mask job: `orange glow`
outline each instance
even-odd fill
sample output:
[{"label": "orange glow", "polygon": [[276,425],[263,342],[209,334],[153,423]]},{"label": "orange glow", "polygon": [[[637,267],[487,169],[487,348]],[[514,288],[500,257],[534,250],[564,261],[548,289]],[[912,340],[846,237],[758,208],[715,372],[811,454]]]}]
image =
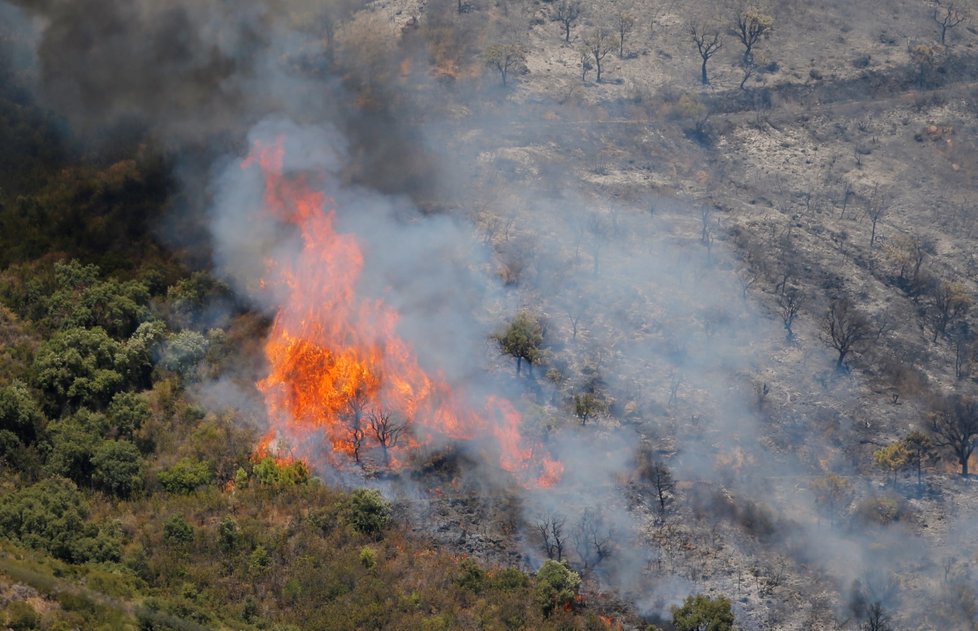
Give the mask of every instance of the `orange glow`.
[{"label": "orange glow", "polygon": [[[275,318],[265,348],[270,373],[256,385],[264,396],[270,428],[255,450],[257,454],[300,459],[309,464],[347,465],[357,457],[356,429],[362,431],[359,455],[381,446],[367,423],[371,414],[382,412],[407,427],[388,451],[389,467],[400,468],[404,455],[437,439],[469,440],[491,436],[498,447],[499,464],[525,485],[550,486],[559,479],[564,468],[521,434],[521,416],[509,401],[490,396],[481,412],[461,402],[441,375],[430,375],[421,368],[411,347],[396,332],[399,314],[381,300],[357,296],[357,285],[364,266],[364,254],[355,236],[334,230],[335,211],[329,198],[309,185],[305,178],[282,175],[284,144],[280,141],[270,146],[257,144],[241,168],[260,167],[265,182],[264,211],[280,221],[296,226],[304,247],[294,259],[268,262],[269,275],[261,286],[281,289],[286,297]],[[323,438],[332,449],[323,449]]]}]

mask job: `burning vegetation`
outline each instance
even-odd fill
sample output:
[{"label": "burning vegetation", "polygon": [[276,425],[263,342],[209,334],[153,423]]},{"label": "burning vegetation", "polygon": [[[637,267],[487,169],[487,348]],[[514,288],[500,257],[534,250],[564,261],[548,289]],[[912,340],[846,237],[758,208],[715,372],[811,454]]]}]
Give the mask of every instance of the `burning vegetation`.
[{"label": "burning vegetation", "polygon": [[336,467],[367,464],[366,454],[379,451],[383,467],[400,469],[407,455],[431,444],[491,437],[499,465],[526,486],[550,486],[560,478],[562,465],[548,456],[540,445],[523,434],[521,416],[509,400],[489,395],[478,408],[469,404],[464,395],[454,391],[441,373],[430,374],[421,367],[411,347],[397,334],[398,313],[381,299],[358,295],[358,286],[365,255],[355,235],[337,232],[331,199],[310,184],[310,175],[283,174],[284,141],[268,145],[257,144],[241,167],[260,169],[264,184],[264,209],[271,217],[294,227],[301,235],[302,249],[294,259],[269,260],[269,275],[262,283],[286,287],[286,296],[276,316],[264,350],[270,373],[257,384],[265,399],[271,429],[259,444],[259,452],[298,458],[315,467],[324,464]]}]

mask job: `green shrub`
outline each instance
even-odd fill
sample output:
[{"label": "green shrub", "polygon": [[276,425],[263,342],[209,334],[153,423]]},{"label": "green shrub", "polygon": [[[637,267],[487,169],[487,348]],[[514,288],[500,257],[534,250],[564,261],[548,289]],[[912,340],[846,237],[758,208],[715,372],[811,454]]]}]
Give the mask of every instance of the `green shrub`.
[{"label": "green shrub", "polygon": [[0,498],[0,534],[16,538],[30,547],[46,551],[61,560],[76,563],[91,561],[114,561],[120,558],[121,551],[116,536],[88,521],[89,507],[72,481],[58,478],[50,478]]},{"label": "green shrub", "polygon": [[6,627],[15,631],[26,631],[40,628],[41,622],[41,617],[35,609],[29,604],[23,601],[11,601],[4,609],[3,616],[6,621]]},{"label": "green shrub", "polygon": [[350,523],[356,531],[369,537],[378,538],[382,536],[383,532],[391,523],[390,507],[378,491],[370,489],[357,489],[350,494],[349,505]]},{"label": "green shrub", "polygon": [[361,565],[368,569],[373,568],[376,563],[376,551],[368,546],[365,546],[360,549],[359,557]]},{"label": "green shrub", "polygon": [[869,497],[859,503],[854,513],[863,521],[881,525],[885,525],[906,519],[910,512],[910,507],[904,499],[896,495],[889,494],[880,496]]},{"label": "green shrub", "polygon": [[302,461],[279,462],[269,456],[262,459],[253,466],[253,473],[256,480],[261,486],[293,486],[307,484],[311,478],[307,467]]},{"label": "green shrub", "polygon": [[523,572],[516,568],[503,568],[494,574],[491,578],[491,584],[494,589],[506,591],[513,591],[525,589],[529,583],[527,575]]},{"label": "green shrub", "polygon": [[231,554],[236,549],[240,537],[237,522],[228,515],[222,520],[218,526],[218,540],[221,551],[225,554]]},{"label": "green shrub", "polygon": [[183,458],[172,466],[160,472],[158,479],[165,490],[171,493],[188,494],[210,483],[213,477],[209,463],[203,461]]},{"label": "green shrub", "polygon": [[178,514],[170,517],[163,523],[163,534],[165,539],[174,543],[188,543],[194,541],[194,530],[191,524],[189,524],[183,516]]},{"label": "green shrub", "polygon": [[470,558],[464,558],[459,566],[459,572],[456,578],[456,585],[461,589],[477,593],[482,592],[486,586],[486,574],[476,561]]},{"label": "green shrub", "polygon": [[730,600],[724,597],[713,598],[700,594],[688,596],[681,607],[673,607],[673,623],[677,631],[732,631],[735,620]]}]

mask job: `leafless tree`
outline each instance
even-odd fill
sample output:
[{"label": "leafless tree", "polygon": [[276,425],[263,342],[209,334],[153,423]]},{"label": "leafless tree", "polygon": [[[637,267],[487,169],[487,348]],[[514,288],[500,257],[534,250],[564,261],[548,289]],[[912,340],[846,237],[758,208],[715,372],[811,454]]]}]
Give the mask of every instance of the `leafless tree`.
[{"label": "leafless tree", "polygon": [[565,42],[570,43],[571,30],[581,16],[583,10],[583,6],[580,0],[558,0],[553,4],[552,19],[563,25]]},{"label": "leafless tree", "polygon": [[581,322],[588,310],[588,305],[583,293],[576,287],[572,287],[562,298],[560,302],[563,312],[567,317],[572,329],[572,341],[576,341],[581,328]]},{"label": "leafless tree", "polygon": [[627,3],[620,0],[612,5],[612,22],[617,34],[617,40],[619,48],[618,53],[619,58],[625,58],[624,49],[626,39],[633,31],[637,23],[637,19],[632,11],[632,7]]},{"label": "leafless tree", "polygon": [[594,68],[590,51],[585,47],[582,46],[579,50],[582,73],[582,82],[585,82],[587,73]]},{"label": "leafless tree", "polygon": [[893,628],[890,623],[889,617],[885,612],[880,601],[875,601],[867,607],[865,614],[865,619],[861,627],[861,631],[892,631]]},{"label": "leafless tree", "polygon": [[373,436],[381,447],[384,460],[385,467],[390,465],[389,450],[397,446],[404,432],[407,428],[407,423],[396,420],[392,413],[387,411],[375,411],[369,415],[369,425]]},{"label": "leafless tree", "polygon": [[889,245],[892,259],[898,267],[896,284],[916,303],[921,295],[931,283],[929,277],[923,273],[922,267],[927,255],[934,253],[935,249],[934,243],[929,239],[917,235],[905,236],[901,235],[893,239]]},{"label": "leafless tree", "polygon": [[961,468],[961,476],[969,476],[969,460],[978,443],[978,403],[975,399],[958,395],[954,395],[941,403],[939,407],[931,416],[931,429],[935,446],[949,448],[954,454]]},{"label": "leafless tree", "polygon": [[798,314],[801,304],[801,299],[799,291],[795,288],[791,288],[784,291],[779,297],[778,303],[783,324],[786,334],[786,341],[791,342],[794,340],[793,323]]},{"label": "leafless tree", "polygon": [[946,46],[946,36],[947,32],[962,23],[967,19],[967,14],[957,5],[952,1],[947,2],[938,0],[934,9],[933,18],[940,28],[940,40],[941,44]]},{"label": "leafless tree", "polygon": [[590,509],[585,509],[578,523],[573,535],[575,549],[585,569],[593,569],[611,554],[611,546],[613,534],[610,528],[606,528],[601,517]]},{"label": "leafless tree", "polygon": [[499,73],[502,85],[506,86],[510,72],[524,65],[526,61],[527,53],[526,49],[522,44],[510,42],[511,43],[499,43],[491,45],[485,50],[483,55],[487,65],[495,68]]},{"label": "leafless tree", "polygon": [[677,370],[672,372],[670,379],[670,395],[667,404],[671,406],[678,401],[678,392],[683,380],[682,373]]},{"label": "leafless tree", "polygon": [[868,320],[852,306],[848,299],[842,298],[833,301],[826,315],[824,330],[827,340],[838,353],[836,368],[844,371],[846,357],[854,350],[858,350],[863,344],[874,337],[876,333]]},{"label": "leafless tree", "polygon": [[747,82],[756,70],[756,65],[752,59],[750,62],[742,61],[740,65],[743,73],[742,78],[739,85],[739,89],[743,90]]},{"label": "leafless tree", "polygon": [[617,47],[617,35],[604,26],[598,25],[587,31],[583,38],[583,45],[589,53],[594,64],[596,75],[596,82],[600,83],[602,79],[602,62],[607,55]]},{"label": "leafless tree", "polygon": [[922,486],[922,473],[923,467],[934,459],[933,441],[924,433],[920,431],[912,431],[903,438],[901,442],[907,454],[907,465],[915,471],[918,489]]},{"label": "leafless tree", "polygon": [[563,559],[565,540],[564,528],[566,522],[565,518],[556,514],[551,514],[536,524],[537,529],[541,536],[545,551],[549,559],[553,559],[559,562]]},{"label": "leafless tree", "polygon": [[849,200],[854,194],[852,183],[848,178],[841,178],[842,193],[841,206],[840,219],[844,219],[848,206]]},{"label": "leafless tree", "polygon": [[956,379],[961,380],[965,378],[969,373],[969,365],[975,350],[975,337],[974,333],[969,325],[967,321],[960,321],[950,330],[950,337],[954,347],[955,359],[954,357]]},{"label": "leafless tree", "polygon": [[707,63],[722,47],[722,39],[719,30],[710,28],[700,24],[692,23],[689,27],[690,34],[697,48],[702,60],[701,69],[701,81],[703,85],[708,85],[709,81],[707,71]]},{"label": "leafless tree", "polygon": [[664,516],[671,505],[674,498],[675,484],[671,473],[664,463],[655,459],[651,452],[644,450],[639,454],[638,475],[640,480],[650,486],[655,495],[661,517]]},{"label": "leafless tree", "polygon": [[344,423],[350,438],[354,459],[357,464],[361,464],[360,454],[367,436],[364,420],[366,416],[366,409],[369,402],[366,390],[363,384],[359,384],[351,395],[347,397],[345,408],[341,414],[341,418]]},{"label": "leafless tree", "polygon": [[888,204],[885,196],[879,190],[878,184],[876,185],[867,205],[866,213],[871,222],[871,229],[870,250],[874,247],[876,240],[878,224],[888,210]]},{"label": "leafless tree", "polygon": [[711,221],[713,213],[713,206],[709,204],[704,204],[700,207],[701,223],[701,242],[705,245],[710,242],[710,235]]},{"label": "leafless tree", "polygon": [[929,300],[931,319],[934,330],[933,341],[936,342],[939,336],[944,334],[966,315],[972,303],[972,299],[967,291],[967,287],[961,283],[939,281],[933,284],[929,293]]},{"label": "leafless tree", "polygon": [[753,52],[755,45],[774,28],[774,19],[769,15],[765,14],[755,7],[749,7],[739,12],[735,18],[735,25],[733,32],[745,47],[743,61],[744,65],[753,65]]}]

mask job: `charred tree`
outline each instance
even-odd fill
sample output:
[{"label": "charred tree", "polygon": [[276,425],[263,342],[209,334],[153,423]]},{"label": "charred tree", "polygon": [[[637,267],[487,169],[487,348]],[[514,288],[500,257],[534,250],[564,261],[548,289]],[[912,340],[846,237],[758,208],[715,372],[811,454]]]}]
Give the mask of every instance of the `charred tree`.
[{"label": "charred tree", "polygon": [[707,71],[707,63],[722,47],[722,39],[718,30],[709,30],[706,26],[695,24],[691,24],[689,28],[690,34],[697,48],[702,60],[701,69],[701,81],[703,85],[708,85],[709,81]]},{"label": "charred tree", "polygon": [[564,530],[566,519],[555,514],[551,514],[536,525],[537,529],[541,536],[545,552],[549,558],[559,562],[562,561],[565,547],[565,537]]},{"label": "charred tree", "polygon": [[978,445],[978,400],[956,395],[943,402],[939,409],[931,415],[931,431],[935,446],[948,448],[953,452],[961,468],[961,476],[969,476],[969,460]]},{"label": "charred tree", "polygon": [[934,329],[933,342],[937,341],[939,336],[947,334],[949,328],[951,328],[965,316],[971,306],[972,300],[965,285],[961,283],[938,281],[931,288],[929,299],[932,324]]},{"label": "charred tree", "polygon": [[564,32],[564,39],[566,43],[570,43],[571,30],[581,16],[583,9],[582,3],[578,0],[559,0],[553,5],[552,19],[558,22],[563,26]]},{"label": "charred tree", "polygon": [[396,420],[391,412],[379,411],[370,414],[369,419],[369,424],[372,436],[374,437],[381,448],[384,460],[385,467],[390,467],[390,458],[389,453],[390,449],[396,447],[407,427],[407,424]]},{"label": "charred tree", "polygon": [[827,340],[838,353],[836,368],[841,371],[846,369],[845,361],[850,352],[857,350],[875,335],[872,327],[867,319],[852,306],[848,299],[842,297],[832,302],[825,319],[824,330]]},{"label": "charred tree", "polygon": [[348,432],[355,462],[361,465],[361,451],[367,436],[365,424],[366,410],[368,403],[368,399],[365,387],[361,383],[347,399],[345,409],[340,417]]},{"label": "charred tree", "polygon": [[774,18],[763,13],[757,7],[751,7],[738,13],[735,19],[735,26],[732,32],[746,48],[742,60],[744,65],[753,65],[753,52],[755,45],[774,28]]},{"label": "charred tree", "polygon": [[575,549],[585,570],[592,569],[611,555],[613,534],[611,530],[605,526],[601,517],[590,509],[585,509],[578,523],[573,536]]},{"label": "charred tree", "polygon": [[650,452],[644,451],[639,456],[640,462],[638,468],[638,474],[640,481],[648,485],[653,493],[661,516],[665,516],[674,499],[675,483],[671,473],[664,463],[655,460]]},{"label": "charred tree", "polygon": [[783,322],[783,326],[786,332],[786,341],[790,343],[794,341],[793,323],[798,314],[801,304],[801,300],[798,289],[790,288],[781,294],[778,301],[779,307],[779,312]]},{"label": "charred tree", "polygon": [[934,10],[932,17],[937,24],[940,30],[940,44],[946,46],[946,36],[948,31],[959,25],[966,20],[967,16],[954,2],[938,2]]}]

